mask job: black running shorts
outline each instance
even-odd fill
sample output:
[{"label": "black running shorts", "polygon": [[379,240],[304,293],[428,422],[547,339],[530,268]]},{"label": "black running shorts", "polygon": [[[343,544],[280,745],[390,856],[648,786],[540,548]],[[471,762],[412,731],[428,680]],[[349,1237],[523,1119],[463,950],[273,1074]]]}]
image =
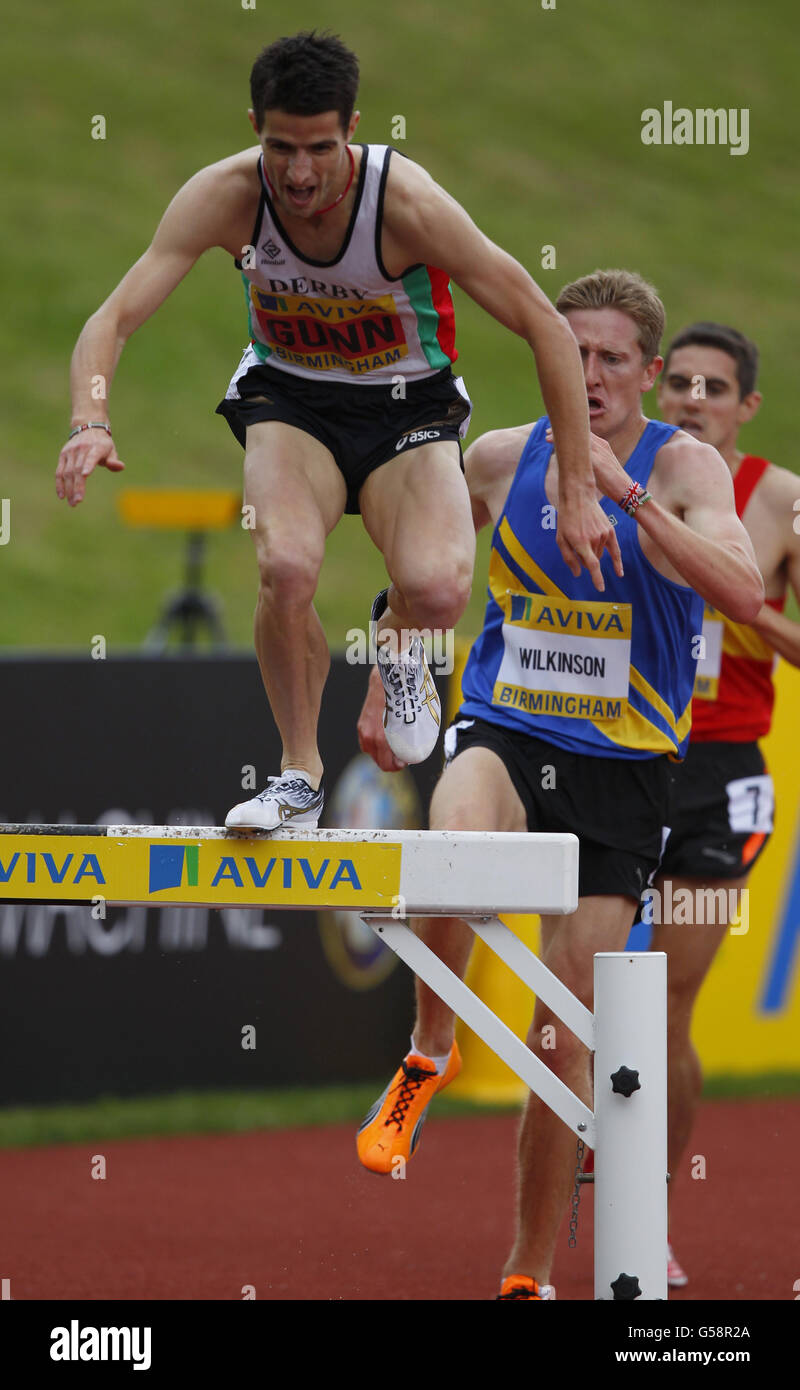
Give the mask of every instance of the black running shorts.
[{"label": "black running shorts", "polygon": [[443,439],[459,443],[469,421],[471,402],[459,389],[449,366],[429,378],[405,383],[403,398],[395,398],[397,388],[389,384],[354,384],[311,381],[265,365],[252,367],[236,384],[242,400],[224,398],[215,410],[226,418],[238,442],[245,448],[247,425],[271,419],[292,425],[315,437],[329,449],[347,484],[346,513],[359,513],[359,490],[371,472],[407,450]]},{"label": "black running shorts", "polygon": [[671,827],[659,873],[667,877],[689,877],[707,880],[738,878],[748,873],[766,846],[773,828],[774,806],[773,786],[758,743],[690,742],[685,761],[672,767],[672,792],[668,823]]},{"label": "black running shorts", "polygon": [[459,715],[445,734],[445,751],[448,763],[470,747],[487,747],[501,759],[524,806],[529,832],[570,832],[579,837],[579,898],[594,895],[624,895],[638,902],[660,858],[669,800],[669,765],[666,754],[645,759],[625,759],[568,753],[552,743],[484,721]]}]

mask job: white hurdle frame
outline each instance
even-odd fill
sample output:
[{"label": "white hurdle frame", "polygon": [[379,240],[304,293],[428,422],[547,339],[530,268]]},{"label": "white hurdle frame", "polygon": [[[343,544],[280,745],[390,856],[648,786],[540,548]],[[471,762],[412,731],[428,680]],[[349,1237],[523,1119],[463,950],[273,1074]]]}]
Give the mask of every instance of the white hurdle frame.
[{"label": "white hurdle frame", "polygon": [[[667,1123],[666,956],[662,953],[599,952],[594,958],[594,1013],[590,1012],[497,916],[498,912],[566,915],[576,910],[578,899],[578,840],[569,834],[282,829],[270,835],[203,826],[48,826],[0,824],[0,901],[87,902],[97,886],[69,887],[63,860],[56,864],[56,850],[101,854],[106,840],[109,882],[102,898],[110,905],[193,905],[354,911],[595,1154],[595,1299],[667,1298]],[[594,1111],[590,1110],[422,941],[409,924],[410,917],[458,916],[476,933],[594,1054]],[[357,901],[345,900],[331,888],[293,902],[293,892],[278,894],[263,877],[235,884],[207,878],[217,850],[228,856],[284,856],[283,880],[287,859],[347,852],[357,865],[359,846],[386,844],[388,890],[380,874]],[[191,887],[170,888],[169,897],[152,895],[132,846],[143,839],[174,846],[198,845],[199,875]],[[638,1074],[638,1088],[624,1095],[611,1084],[620,1069]]]},{"label": "white hurdle frame", "polygon": [[[594,1015],[589,1011],[498,917],[466,916],[462,919],[594,1054],[594,1113],[443,963],[404,921],[364,914],[363,920],[576,1135],[594,1150],[594,1295],[596,1300],[667,1299],[667,1034],[666,953],[610,952],[594,955]],[[612,1077],[621,1067],[638,1074],[638,1087],[629,1096],[613,1091]]]}]

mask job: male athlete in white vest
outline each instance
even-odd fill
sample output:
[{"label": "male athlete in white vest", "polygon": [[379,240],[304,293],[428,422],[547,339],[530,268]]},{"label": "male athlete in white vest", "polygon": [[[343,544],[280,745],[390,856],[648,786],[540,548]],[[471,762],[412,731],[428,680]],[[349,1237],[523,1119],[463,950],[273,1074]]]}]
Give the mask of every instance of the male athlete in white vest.
[{"label": "male athlete in white vest", "polygon": [[522,267],[480,232],[465,212],[418,165],[382,145],[350,144],[357,127],[358,60],[336,36],[304,33],[276,41],[261,53],[252,70],[250,121],[261,149],[252,147],[199,171],[173,198],[147,251],[83,328],[72,361],[72,429],[58,461],[57,492],[74,507],[84,498],[87,478],[97,466],[121,470],[106,407],[92,397],[98,377],[110,383],[125,341],[163,302],[205,250],[219,246],[233,258],[245,282],[249,344],[219,408],[244,448],[244,501],[252,508],[260,583],[255,619],[255,644],[263,681],[283,745],[281,771],[258,796],[231,809],[226,824],[270,830],[286,822],[316,826],[323,805],[323,763],[317,743],[318,710],[331,658],[313,604],[327,536],[346,511],[360,511],[368,533],[384,556],[391,584],[373,604],[388,739],[402,761],[419,762],[433,750],[440,728],[440,705],[416,629],[446,629],[457,623],[470,593],[475,544],[459,443],[469,415],[469,400],[450,368],[456,357],[450,279],[532,348],[561,459],[558,538],[561,551],[575,575],[584,564],[601,590],[600,558],[605,548],[620,565],[614,529],[596,502],[590,457],[588,415],[577,348],[568,326]]}]

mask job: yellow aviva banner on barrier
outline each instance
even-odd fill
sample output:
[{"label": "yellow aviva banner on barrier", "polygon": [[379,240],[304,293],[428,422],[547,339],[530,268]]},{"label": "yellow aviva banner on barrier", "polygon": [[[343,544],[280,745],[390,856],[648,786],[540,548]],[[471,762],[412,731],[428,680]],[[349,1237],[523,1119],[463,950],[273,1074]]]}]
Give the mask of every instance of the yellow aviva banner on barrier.
[{"label": "yellow aviva banner on barrier", "polygon": [[110,903],[172,903],[229,906],[267,903],[274,907],[383,908],[390,912],[400,890],[401,844],[362,842],[320,844],[226,838],[154,838],[132,835],[110,837],[100,833],[38,835],[0,834],[0,898],[15,900],[52,900],[81,903],[101,899]]},{"label": "yellow aviva banner on barrier", "polygon": [[[800,1071],[800,744],[797,737],[796,713],[800,705],[800,671],[781,661],[776,674],[776,708],[772,731],[760,744],[775,784],[776,816],[774,835],[750,876],[747,930],[727,934],[703,987],[695,1011],[692,1034],[706,1076],[737,1075]],[[467,977],[467,983],[520,1038],[528,1031],[535,997],[481,941],[476,940]],[[460,1022],[457,1033],[465,1066],[451,1088],[452,1093],[487,1102],[505,1103],[525,1097],[526,1087]],[[538,949],[538,918],[513,916],[502,919],[534,950]],[[456,714],[460,696],[460,680],[468,649],[465,645],[457,654],[450,718]]]}]

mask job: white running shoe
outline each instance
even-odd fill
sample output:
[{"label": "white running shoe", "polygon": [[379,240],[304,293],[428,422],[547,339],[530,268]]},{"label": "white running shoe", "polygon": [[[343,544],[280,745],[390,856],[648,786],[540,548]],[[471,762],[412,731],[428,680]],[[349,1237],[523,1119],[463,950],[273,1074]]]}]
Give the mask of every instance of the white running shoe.
[{"label": "white running shoe", "polygon": [[278,777],[269,777],[266,789],[251,800],[235,805],[226,816],[225,828],[236,829],[244,828],[271,831],[284,825],[301,826],[308,828],[316,828],[324,803],[324,793],[322,784],[317,792],[312,788],[302,772],[294,769],[288,769]]},{"label": "white running shoe", "polygon": [[419,635],[413,636],[407,651],[395,656],[389,643],[377,647],[378,620],[387,607],[385,590],[378,595],[373,604],[371,619],[373,637],[377,650],[377,666],[385,693],[384,727],[388,744],[397,759],[407,764],[421,763],[431,754],[437,742],[441,726],[441,705],[425,654],[424,645]]}]

